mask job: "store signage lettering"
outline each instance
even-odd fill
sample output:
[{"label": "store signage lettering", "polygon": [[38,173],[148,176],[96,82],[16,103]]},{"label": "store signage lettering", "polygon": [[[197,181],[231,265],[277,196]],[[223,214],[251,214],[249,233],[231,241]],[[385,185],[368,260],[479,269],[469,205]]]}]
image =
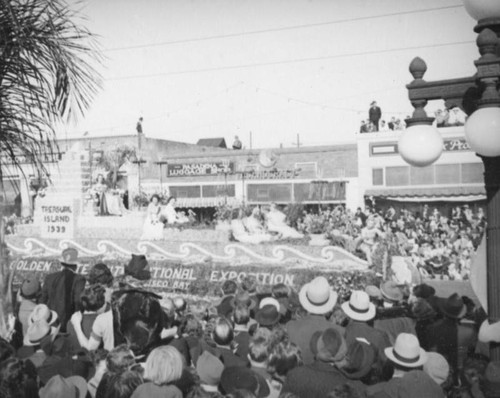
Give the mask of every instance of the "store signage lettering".
[{"label": "store signage lettering", "polygon": [[245,176],[246,179],[251,180],[255,180],[278,179],[293,179],[299,175],[299,171],[292,169],[275,169],[271,170],[264,170],[247,173]]},{"label": "store signage lettering", "polygon": [[443,145],[443,151],[453,152],[454,151],[470,151],[471,149],[469,144],[468,143],[465,138],[452,138],[454,139],[450,139],[444,140]]},{"label": "store signage lettering", "polygon": [[176,164],[168,164],[167,169],[167,176],[170,177],[198,176],[212,175],[216,175],[226,173],[230,174],[234,172],[234,162],[207,162],[205,163],[198,163]]}]

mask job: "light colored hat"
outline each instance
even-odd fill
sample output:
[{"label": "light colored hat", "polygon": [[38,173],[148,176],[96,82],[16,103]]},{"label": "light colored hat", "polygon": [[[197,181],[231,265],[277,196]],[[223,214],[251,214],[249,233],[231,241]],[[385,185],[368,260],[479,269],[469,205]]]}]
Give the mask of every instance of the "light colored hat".
[{"label": "light colored hat", "polygon": [[78,398],[85,397],[87,393],[87,382],[81,376],[73,376],[66,378],[61,377],[59,374],[51,378],[45,386],[40,389],[39,394],[40,398],[71,398],[73,397]]},{"label": "light colored hat", "polygon": [[321,276],[319,276],[303,286],[299,293],[299,301],[303,308],[310,313],[313,314],[323,315],[331,311],[337,302],[338,295],[330,286],[326,278]]},{"label": "light colored hat", "polygon": [[388,359],[401,366],[409,368],[414,368],[422,366],[427,362],[427,352],[421,348],[417,337],[412,334],[406,333],[400,333],[397,337],[394,346],[386,348],[384,352]]},{"label": "light colored hat", "polygon": [[354,290],[351,295],[349,302],[346,302],[341,305],[342,309],[345,313],[349,317],[354,320],[361,321],[368,321],[374,318],[376,314],[376,309],[374,304],[370,302],[370,298],[366,292],[362,291]]},{"label": "light colored hat", "polygon": [[259,304],[259,309],[261,309],[266,305],[271,305],[275,306],[278,311],[280,310],[280,305],[279,301],[272,297],[266,297],[261,300]]},{"label": "light colored hat", "polygon": [[74,248],[70,247],[72,248],[67,248],[63,250],[62,255],[60,261],[62,265],[73,265],[77,264],[78,256],[78,250]]},{"label": "light colored hat", "polygon": [[196,366],[196,370],[200,378],[201,383],[212,386],[216,386],[219,384],[222,373],[224,369],[224,364],[216,357],[212,354],[205,350],[198,359]]},{"label": "light colored hat", "polygon": [[403,293],[401,289],[399,287],[396,282],[392,281],[386,281],[381,284],[380,289],[382,295],[385,300],[392,302],[398,302],[402,300],[403,300]]},{"label": "light colored hat", "polygon": [[28,319],[28,324],[30,325],[35,322],[42,320],[46,321],[49,325],[53,325],[58,319],[58,314],[54,311],[49,309],[47,305],[43,304],[37,304],[33,309]]},{"label": "light colored hat", "polygon": [[428,352],[427,355],[428,358],[426,363],[424,364],[423,369],[436,383],[440,385],[446,381],[449,375],[450,368],[448,363],[446,359],[441,354],[434,352]]},{"label": "light colored hat", "polygon": [[50,336],[52,331],[50,326],[45,320],[40,320],[34,323],[33,323],[28,327],[26,335],[23,343],[27,346],[34,346],[40,344],[42,340],[46,337]]}]

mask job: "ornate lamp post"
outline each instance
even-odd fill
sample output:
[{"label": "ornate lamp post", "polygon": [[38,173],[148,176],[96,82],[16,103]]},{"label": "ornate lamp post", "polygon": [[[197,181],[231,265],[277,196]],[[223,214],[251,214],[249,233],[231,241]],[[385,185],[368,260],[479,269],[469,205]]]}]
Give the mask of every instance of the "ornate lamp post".
[{"label": "ornate lamp post", "polygon": [[[478,22],[474,30],[479,34],[476,41],[481,57],[475,61],[477,72],[474,76],[463,78],[428,82],[422,79],[427,69],[425,62],[417,57],[410,63],[410,72],[414,79],[407,87],[410,101],[415,110],[411,118],[406,120],[408,128],[401,136],[399,150],[404,160],[415,166],[428,166],[440,156],[442,145],[442,140],[437,130],[432,127],[433,118],[428,117],[424,109],[429,100],[444,99],[448,108],[458,106],[469,115],[465,128],[466,139],[471,147],[483,161],[485,171],[484,176],[487,199],[487,226],[486,230],[487,264],[487,283],[488,315],[490,323],[500,321],[500,233],[500,96],[498,91],[500,76],[500,4],[499,0],[463,0],[467,12]],[[491,360],[500,360],[500,344],[491,344],[490,349]]]}]

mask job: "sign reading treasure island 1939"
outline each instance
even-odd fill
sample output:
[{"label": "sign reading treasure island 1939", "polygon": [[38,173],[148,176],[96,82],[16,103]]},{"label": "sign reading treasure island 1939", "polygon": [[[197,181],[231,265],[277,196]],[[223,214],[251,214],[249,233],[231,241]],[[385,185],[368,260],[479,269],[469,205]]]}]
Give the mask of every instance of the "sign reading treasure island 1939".
[{"label": "sign reading treasure island 1939", "polygon": [[230,173],[234,172],[234,162],[202,162],[200,163],[170,164],[168,164],[167,171],[167,177],[174,177],[197,176],[217,175],[223,173]]},{"label": "sign reading treasure island 1939", "polygon": [[57,201],[44,201],[38,206],[40,226],[41,226],[41,236],[45,238],[69,239],[74,237],[74,226],[75,222],[74,209],[74,205],[72,200],[63,201],[62,199]]}]

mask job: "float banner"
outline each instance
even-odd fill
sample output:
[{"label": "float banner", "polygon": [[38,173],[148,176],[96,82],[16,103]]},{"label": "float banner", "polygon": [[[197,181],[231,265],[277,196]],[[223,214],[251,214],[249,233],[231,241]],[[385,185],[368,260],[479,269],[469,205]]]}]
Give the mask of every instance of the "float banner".
[{"label": "float banner", "polygon": [[[275,284],[282,283],[297,289],[318,275],[324,275],[330,279],[334,285],[334,279],[338,277],[345,277],[346,272],[332,271],[317,269],[288,269],[282,266],[272,266],[246,265],[232,266],[227,264],[217,263],[181,264],[170,261],[148,260],[149,267],[151,274],[151,279],[142,283],[143,287],[159,292],[178,292],[201,296],[217,294],[225,280],[233,280],[240,282],[247,277],[252,277],[256,279],[259,285],[265,289]],[[61,270],[58,258],[42,258],[30,257],[11,259],[10,268],[14,271],[13,288],[17,290],[25,277],[29,275],[34,275],[42,281],[46,275]],[[123,265],[129,261],[120,259],[104,260],[100,257],[80,258],[77,273],[86,275],[94,264],[104,262],[110,269],[114,276],[123,275]],[[364,284],[371,273],[357,272],[350,273],[358,275],[357,279]]]}]

